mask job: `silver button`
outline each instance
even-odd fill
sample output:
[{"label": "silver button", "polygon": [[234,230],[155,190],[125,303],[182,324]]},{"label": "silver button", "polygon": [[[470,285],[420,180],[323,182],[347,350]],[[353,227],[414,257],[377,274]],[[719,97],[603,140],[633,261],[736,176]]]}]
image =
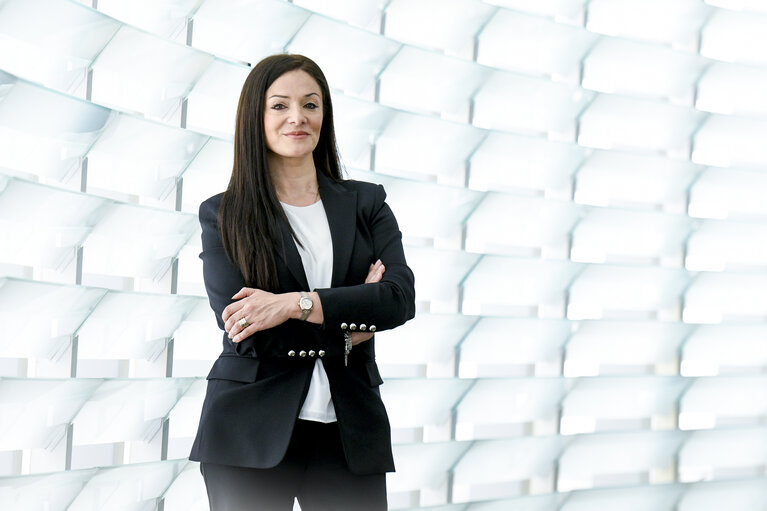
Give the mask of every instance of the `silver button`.
[{"label": "silver button", "polygon": [[349,329],[353,331],[355,331],[357,329],[357,325],[355,323],[351,323],[349,326]]},{"label": "silver button", "polygon": [[296,354],[297,353],[293,350],[291,350],[288,352],[288,356],[290,357],[294,357]]},{"label": "silver button", "polygon": [[366,331],[367,327],[365,324],[361,324],[359,327],[361,331]]},{"label": "silver button", "polygon": [[325,353],[325,351],[324,350],[320,350],[318,354],[319,354],[319,357],[324,357]]},{"label": "silver button", "polygon": [[314,357],[316,353],[314,350],[310,350],[308,353],[309,357]]},{"label": "silver button", "polygon": [[375,332],[376,330],[376,329],[375,325],[371,325],[369,328],[370,333],[371,332]]},{"label": "silver button", "polygon": [[299,356],[302,357],[306,357],[307,353],[305,350],[302,350],[299,352]]},{"label": "silver button", "polygon": [[348,327],[347,323],[343,322],[341,324],[341,328],[342,330],[346,330]]}]

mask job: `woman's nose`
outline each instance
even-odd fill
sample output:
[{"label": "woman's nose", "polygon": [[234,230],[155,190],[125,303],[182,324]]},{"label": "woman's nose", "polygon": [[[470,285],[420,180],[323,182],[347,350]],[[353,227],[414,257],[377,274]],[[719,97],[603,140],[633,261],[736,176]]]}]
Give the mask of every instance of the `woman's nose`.
[{"label": "woman's nose", "polygon": [[305,122],[306,118],[302,110],[298,107],[292,107],[289,112],[288,119],[288,123],[295,124],[299,125]]}]

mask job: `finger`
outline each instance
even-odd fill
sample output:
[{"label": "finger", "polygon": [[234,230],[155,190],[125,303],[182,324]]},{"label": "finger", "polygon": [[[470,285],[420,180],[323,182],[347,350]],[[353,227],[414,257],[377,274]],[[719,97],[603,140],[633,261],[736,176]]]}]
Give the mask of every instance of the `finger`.
[{"label": "finger", "polygon": [[247,328],[238,332],[234,332],[232,333],[235,334],[230,336],[232,342],[236,344],[240,342],[247,337],[246,334]]},{"label": "finger", "polygon": [[353,332],[351,338],[352,344],[355,345],[359,344],[359,343],[367,341],[372,338],[373,334],[369,333],[357,332]]},{"label": "finger", "polygon": [[[238,315],[236,316],[232,316],[229,321],[231,323],[225,326],[230,339],[234,337],[244,329],[240,324],[240,320],[244,318],[247,320],[246,316]],[[248,322],[245,327],[249,326]]]},{"label": "finger", "polygon": [[381,265],[372,276],[370,280],[371,283],[379,282],[382,278],[385,268]]},{"label": "finger", "polygon": [[232,299],[238,299],[243,298],[252,294],[254,290],[253,288],[243,287],[236,294],[232,296]]},{"label": "finger", "polygon": [[225,328],[228,332],[235,328],[236,323],[241,319],[244,318],[247,320],[250,314],[249,310],[242,306],[230,315],[225,322]]},{"label": "finger", "polygon": [[231,319],[227,320],[224,326],[230,338],[234,335],[236,334],[236,328],[237,326],[232,317]]},{"label": "finger", "polygon": [[371,269],[368,274],[367,274],[365,279],[365,283],[369,283],[372,282],[376,274],[377,270]]},{"label": "finger", "polygon": [[227,322],[229,318],[243,307],[244,305],[242,302],[238,301],[228,305],[222,312],[222,318],[224,322]]},{"label": "finger", "polygon": [[244,329],[236,333],[232,340],[233,343],[239,343],[258,331],[260,329],[254,324],[250,324]]}]

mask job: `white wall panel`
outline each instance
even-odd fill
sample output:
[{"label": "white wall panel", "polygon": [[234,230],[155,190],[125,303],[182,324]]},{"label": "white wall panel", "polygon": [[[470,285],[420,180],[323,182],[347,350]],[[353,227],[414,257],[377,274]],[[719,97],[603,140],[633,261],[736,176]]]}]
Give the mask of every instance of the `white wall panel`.
[{"label": "white wall panel", "polygon": [[767,145],[767,9],[757,0],[364,0],[135,0],[0,0],[0,509],[208,510],[199,466],[185,460],[196,430],[207,373],[223,339],[206,299],[201,273],[198,207],[205,198],[226,188],[231,170],[234,123],[240,88],[252,65],[271,53],[302,52],[320,63],[332,87],[338,144],[348,177],[384,184],[416,278],[418,317],[399,329],[378,334],[377,360],[387,383],[380,389],[391,416],[397,472],[387,477],[390,509],[448,511],[576,511],[607,509],[634,511],[750,511],[767,506],[766,386]]}]

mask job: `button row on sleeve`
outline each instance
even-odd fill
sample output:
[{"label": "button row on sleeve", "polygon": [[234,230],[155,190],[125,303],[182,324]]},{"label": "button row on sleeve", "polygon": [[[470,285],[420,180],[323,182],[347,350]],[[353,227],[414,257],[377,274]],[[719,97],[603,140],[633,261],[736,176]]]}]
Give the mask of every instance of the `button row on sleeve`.
[{"label": "button row on sleeve", "polygon": [[341,322],[341,330],[347,330],[355,331],[359,328],[360,331],[365,331],[376,332],[376,326],[374,325],[366,326],[368,325],[362,324],[358,325],[354,323],[348,324],[345,322]]},{"label": "button row on sleeve", "polygon": [[[313,350],[308,351],[302,350],[298,352],[298,356],[303,357],[308,356],[313,358],[316,354],[320,357],[324,357],[326,353],[324,350],[319,350],[319,352],[316,352]],[[287,353],[289,357],[295,357],[297,353],[295,350],[291,350]]]}]

